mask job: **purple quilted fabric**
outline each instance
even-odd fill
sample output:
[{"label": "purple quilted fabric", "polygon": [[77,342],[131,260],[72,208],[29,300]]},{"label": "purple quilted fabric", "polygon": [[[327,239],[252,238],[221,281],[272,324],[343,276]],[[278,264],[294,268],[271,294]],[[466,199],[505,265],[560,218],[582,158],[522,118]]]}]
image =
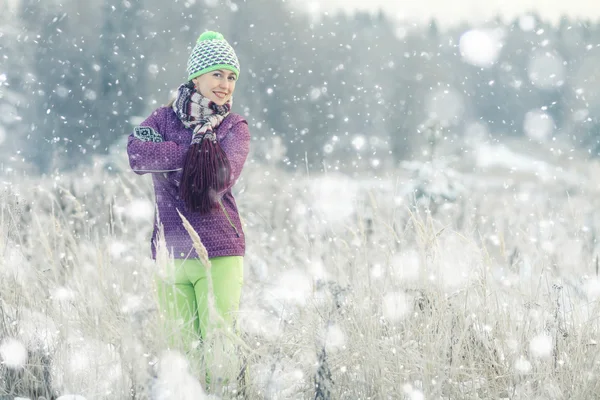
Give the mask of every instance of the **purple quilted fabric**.
[{"label": "purple quilted fabric", "polygon": [[[129,136],[127,150],[131,168],[138,174],[152,173],[158,215],[154,219],[154,228],[151,241],[152,258],[156,258],[155,240],[158,232],[158,221],[163,224],[167,247],[176,259],[197,257],[191,239],[183,226],[177,210],[185,216],[199,235],[208,252],[209,258],[220,256],[243,256],[245,252],[245,240],[235,200],[229,188],[223,196],[221,201],[222,207],[204,215],[186,211],[183,202],[180,198],[178,185],[181,177],[184,159],[192,137],[192,130],[185,127],[170,107],[161,107],[152,113],[140,126],[151,128],[163,137],[163,142],[144,141],[136,138],[133,133]],[[230,113],[217,128],[217,137],[231,164],[232,186],[240,175],[249,151],[250,136],[247,123],[239,114]]]}]

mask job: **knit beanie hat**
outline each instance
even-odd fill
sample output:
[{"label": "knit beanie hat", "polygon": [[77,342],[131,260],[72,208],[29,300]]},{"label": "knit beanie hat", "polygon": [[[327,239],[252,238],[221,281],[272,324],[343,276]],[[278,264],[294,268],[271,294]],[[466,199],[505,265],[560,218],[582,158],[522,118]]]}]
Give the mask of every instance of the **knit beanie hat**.
[{"label": "knit beanie hat", "polygon": [[238,76],[240,68],[238,59],[233,49],[220,32],[207,31],[200,35],[194,48],[188,60],[187,67],[187,71],[189,75],[188,80],[191,80],[203,74],[219,69],[224,69],[232,71]]}]

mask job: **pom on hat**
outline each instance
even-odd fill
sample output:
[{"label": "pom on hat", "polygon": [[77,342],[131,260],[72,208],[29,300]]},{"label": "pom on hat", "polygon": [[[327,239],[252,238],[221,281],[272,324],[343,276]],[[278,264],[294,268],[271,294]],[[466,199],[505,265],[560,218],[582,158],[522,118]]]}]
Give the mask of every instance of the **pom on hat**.
[{"label": "pom on hat", "polygon": [[234,50],[220,32],[208,31],[200,35],[188,60],[187,66],[188,76],[188,81],[193,79],[203,74],[220,69],[229,70],[235,73],[239,78],[240,67],[239,62]]},{"label": "pom on hat", "polygon": [[196,42],[200,42],[206,40],[225,40],[223,35],[221,33],[212,31],[208,31],[201,34]]}]

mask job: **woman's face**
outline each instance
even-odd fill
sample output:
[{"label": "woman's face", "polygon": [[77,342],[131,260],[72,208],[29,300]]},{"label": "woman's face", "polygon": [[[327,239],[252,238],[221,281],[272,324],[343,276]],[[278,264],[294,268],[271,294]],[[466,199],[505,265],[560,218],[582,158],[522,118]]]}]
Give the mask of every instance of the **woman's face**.
[{"label": "woman's face", "polygon": [[197,91],[204,96],[208,98],[215,103],[222,106],[230,100],[234,91],[237,78],[236,74],[234,72],[227,70],[216,70],[204,74],[194,79],[193,80]]}]

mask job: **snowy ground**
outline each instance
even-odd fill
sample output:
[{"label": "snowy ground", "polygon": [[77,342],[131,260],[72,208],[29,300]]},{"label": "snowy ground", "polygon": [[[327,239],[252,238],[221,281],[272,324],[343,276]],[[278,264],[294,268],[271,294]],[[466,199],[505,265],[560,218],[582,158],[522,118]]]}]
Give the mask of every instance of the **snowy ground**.
[{"label": "snowy ground", "polygon": [[[599,391],[597,298],[600,294],[596,239],[600,226],[597,201],[596,164],[534,159],[505,144],[475,146],[469,155],[454,161],[451,156],[431,163],[406,162],[392,177],[354,180],[336,173],[318,176],[286,173],[272,167],[250,163],[236,189],[247,236],[246,279],[240,316],[249,368],[246,396],[252,399],[292,399],[311,398],[352,399],[561,398],[587,399]],[[159,373],[153,394],[160,399],[202,399],[204,390],[179,353],[166,351],[151,292],[150,272],[156,267],[148,257],[152,212],[151,182],[128,171],[126,158],[120,157],[73,174],[43,179],[11,179],[3,183],[0,221],[0,399],[49,397],[47,387],[57,395],[76,394],[86,399],[115,399],[148,398],[150,372]],[[212,398],[235,398],[231,389]]]}]

